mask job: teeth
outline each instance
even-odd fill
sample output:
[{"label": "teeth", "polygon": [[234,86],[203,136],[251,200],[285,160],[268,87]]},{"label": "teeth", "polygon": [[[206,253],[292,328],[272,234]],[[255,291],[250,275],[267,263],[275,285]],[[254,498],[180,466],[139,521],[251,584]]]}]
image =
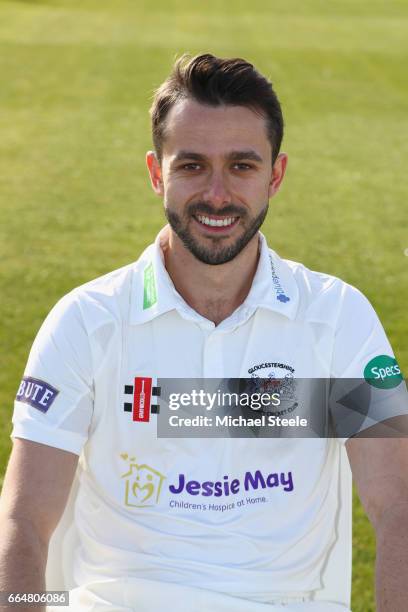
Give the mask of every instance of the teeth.
[{"label": "teeth", "polygon": [[235,222],[236,218],[232,217],[233,218],[217,219],[211,219],[208,217],[200,215],[197,216],[198,219],[202,224],[214,227],[220,227],[232,225]]}]

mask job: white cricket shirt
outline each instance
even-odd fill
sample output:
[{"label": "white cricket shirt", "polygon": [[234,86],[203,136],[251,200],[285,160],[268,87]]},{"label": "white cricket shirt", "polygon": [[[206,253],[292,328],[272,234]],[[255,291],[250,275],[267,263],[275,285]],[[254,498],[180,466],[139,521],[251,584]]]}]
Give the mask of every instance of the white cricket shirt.
[{"label": "white cricket shirt", "polygon": [[324,561],[335,537],[339,439],[157,439],[154,408],[146,421],[134,421],[131,404],[136,380],[166,378],[215,378],[282,377],[288,374],[299,378],[362,377],[366,366],[381,355],[393,362],[393,353],[373,308],[359,291],[334,277],[310,271],[302,265],[281,259],[269,249],[262,234],[260,259],[252,287],[244,303],[217,327],[189,307],[176,291],[164,267],[160,243],[166,236],[165,229],[138,261],[77,288],[60,300],[49,314],[35,340],[15,404],[12,435],[80,454],[82,470],[75,517],[81,543],[76,555],[75,576],[77,584],[126,575],[218,591],[261,602],[275,601],[281,594],[304,594],[320,588]]}]

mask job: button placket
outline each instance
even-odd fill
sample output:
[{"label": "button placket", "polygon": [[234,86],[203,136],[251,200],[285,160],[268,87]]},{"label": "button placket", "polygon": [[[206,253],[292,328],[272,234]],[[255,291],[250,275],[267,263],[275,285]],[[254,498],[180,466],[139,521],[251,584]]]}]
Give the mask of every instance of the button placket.
[{"label": "button placket", "polygon": [[204,341],[203,350],[203,378],[223,378],[222,351],[222,335],[216,332],[213,332],[207,335]]}]

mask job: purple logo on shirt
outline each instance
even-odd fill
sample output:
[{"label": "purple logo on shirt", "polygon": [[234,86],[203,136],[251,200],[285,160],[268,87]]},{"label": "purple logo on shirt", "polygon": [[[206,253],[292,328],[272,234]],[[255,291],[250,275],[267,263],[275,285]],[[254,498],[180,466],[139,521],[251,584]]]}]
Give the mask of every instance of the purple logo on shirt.
[{"label": "purple logo on shirt", "polygon": [[46,413],[52,404],[59,392],[58,390],[49,384],[41,380],[26,376],[21,381],[16,397],[16,400],[27,404],[39,410],[44,413]]},{"label": "purple logo on shirt", "polygon": [[285,492],[290,492],[294,490],[293,480],[291,470],[286,475],[284,472],[278,473],[270,473],[265,477],[259,469],[254,472],[247,471],[244,476],[243,482],[236,478],[229,482],[229,476],[225,475],[222,481],[208,481],[202,482],[194,480],[187,481],[185,474],[179,473],[179,480],[177,484],[169,486],[169,491],[174,494],[181,494],[185,488],[187,493],[194,496],[199,495],[206,497],[211,496],[217,497],[226,496],[239,493],[242,483],[245,491],[252,490],[257,490],[260,486],[262,489],[282,486]]}]

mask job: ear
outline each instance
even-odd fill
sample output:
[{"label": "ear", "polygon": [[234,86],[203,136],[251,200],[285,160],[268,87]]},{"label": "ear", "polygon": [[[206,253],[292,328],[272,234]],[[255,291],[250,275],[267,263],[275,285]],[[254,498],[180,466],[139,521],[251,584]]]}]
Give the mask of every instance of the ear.
[{"label": "ear", "polygon": [[276,194],[279,189],[284,177],[288,161],[288,157],[286,153],[280,153],[277,157],[273,166],[272,173],[271,181],[269,187],[269,198],[272,198]]},{"label": "ear", "polygon": [[146,155],[146,161],[149,173],[151,184],[154,191],[158,196],[164,196],[163,187],[161,167],[156,154],[154,151],[148,151]]}]

